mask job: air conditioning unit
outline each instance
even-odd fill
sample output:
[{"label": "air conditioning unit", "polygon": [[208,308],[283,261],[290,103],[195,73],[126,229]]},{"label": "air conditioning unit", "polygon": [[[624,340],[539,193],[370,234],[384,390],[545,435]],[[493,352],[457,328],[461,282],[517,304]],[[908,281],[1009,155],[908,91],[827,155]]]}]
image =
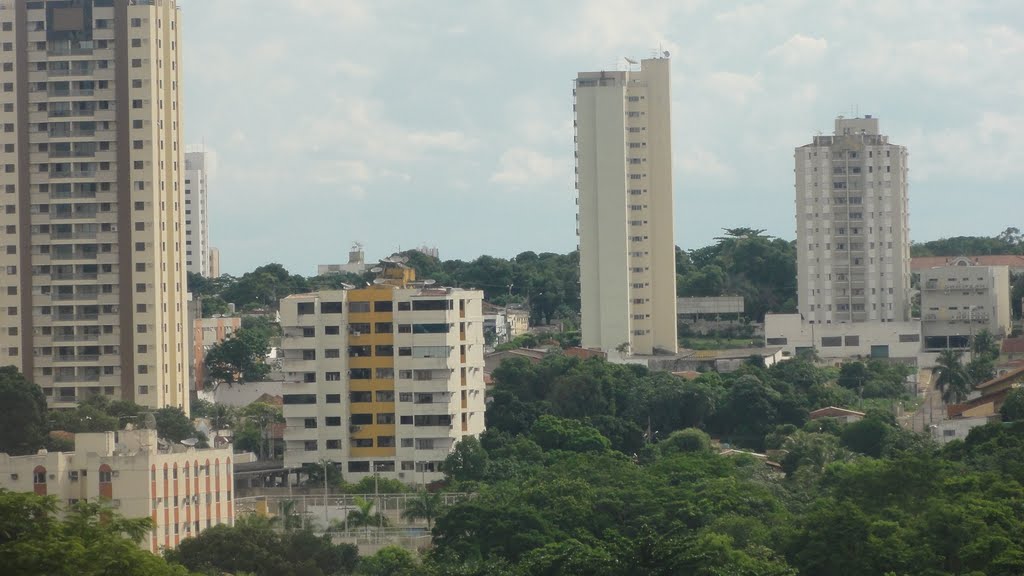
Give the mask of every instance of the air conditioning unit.
[{"label": "air conditioning unit", "polygon": [[10,476],[11,480],[18,480],[19,476],[17,473],[11,473]]},{"label": "air conditioning unit", "polygon": [[118,231],[117,224],[112,224],[110,225],[110,229],[112,232],[116,232]]},{"label": "air conditioning unit", "polygon": [[68,478],[72,481],[78,481],[79,477],[79,472],[77,471],[69,471],[68,474]]},{"label": "air conditioning unit", "polygon": [[119,472],[118,470],[114,470],[111,472],[111,476],[117,478],[115,477],[119,477]]},{"label": "air conditioning unit", "polygon": [[119,499],[114,499],[110,501],[110,503],[111,507],[115,508],[119,508],[121,505],[121,500]]}]

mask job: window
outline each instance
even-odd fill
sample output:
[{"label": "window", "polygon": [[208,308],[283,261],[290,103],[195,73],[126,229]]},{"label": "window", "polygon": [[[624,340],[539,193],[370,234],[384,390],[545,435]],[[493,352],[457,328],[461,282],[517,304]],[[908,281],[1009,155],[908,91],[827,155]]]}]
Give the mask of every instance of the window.
[{"label": "window", "polygon": [[316,404],[316,394],[285,394],[283,397],[283,404],[288,405],[301,405]]},{"label": "window", "polygon": [[349,461],[347,466],[348,472],[353,473],[364,473],[370,471],[370,463],[367,461]]},{"label": "window", "polygon": [[370,312],[371,308],[370,302],[349,302],[349,313],[363,313]]},{"label": "window", "polygon": [[899,334],[899,342],[904,343],[920,342],[920,334]]},{"label": "window", "polygon": [[403,425],[413,425],[413,417],[411,416],[401,416],[400,419],[400,424]]},{"label": "window", "polygon": [[393,391],[376,391],[376,402],[383,402],[387,403],[394,402],[395,396]]},{"label": "window", "polygon": [[373,439],[360,439],[356,438],[351,440],[352,447],[359,448],[373,448]]},{"label": "window", "polygon": [[317,428],[317,422],[316,418],[304,418],[304,429],[313,429]]},{"label": "window", "polygon": [[412,448],[414,445],[414,439],[410,438],[402,438],[400,442],[401,447],[404,448]]},{"label": "window", "polygon": [[325,426],[330,427],[334,427],[341,426],[341,417],[337,416],[329,416],[325,418]]},{"label": "window", "polygon": [[341,314],[343,311],[341,302],[322,302],[320,308],[320,312],[323,314]]},{"label": "window", "polygon": [[821,337],[821,343],[822,347],[842,347],[842,336],[836,336],[834,337]]},{"label": "window", "polygon": [[367,391],[357,391],[353,392],[350,392],[350,403],[367,403],[372,401],[372,393]]},{"label": "window", "polygon": [[340,326],[324,326],[324,335],[340,335]]},{"label": "window", "polygon": [[378,413],[376,416],[376,424],[395,424],[395,417],[394,413]]},{"label": "window", "polygon": [[317,451],[317,440],[305,440],[304,443],[304,451]]},{"label": "window", "polygon": [[341,450],[341,440],[334,439],[332,440],[326,440],[326,449],[331,450]]},{"label": "window", "polygon": [[377,436],[377,447],[395,447],[395,436]]},{"label": "window", "polygon": [[859,336],[855,335],[845,336],[844,342],[845,346],[859,346]]},{"label": "window", "polygon": [[339,404],[341,401],[341,394],[327,394],[325,401],[328,404]]},{"label": "window", "polygon": [[376,345],[374,351],[374,355],[380,357],[392,357],[394,353],[393,345]]},{"label": "window", "polygon": [[377,322],[374,326],[374,333],[381,334],[388,334],[393,332],[393,324],[389,322]]},{"label": "window", "polygon": [[404,302],[399,302],[398,305],[398,310],[401,311],[409,311],[411,310],[411,306],[410,302],[406,301]]},{"label": "window", "polygon": [[400,392],[399,395],[399,401],[402,402],[411,402],[413,401],[413,397],[411,392]]},{"label": "window", "polygon": [[767,338],[765,342],[769,345],[787,345],[789,340],[785,337],[781,337],[779,338]]},{"label": "window", "polygon": [[374,312],[391,312],[393,309],[393,303],[390,301],[375,301],[373,305]]},{"label": "window", "polygon": [[350,420],[352,425],[371,425],[373,422],[373,415],[368,413],[359,413],[355,414],[352,414]]}]

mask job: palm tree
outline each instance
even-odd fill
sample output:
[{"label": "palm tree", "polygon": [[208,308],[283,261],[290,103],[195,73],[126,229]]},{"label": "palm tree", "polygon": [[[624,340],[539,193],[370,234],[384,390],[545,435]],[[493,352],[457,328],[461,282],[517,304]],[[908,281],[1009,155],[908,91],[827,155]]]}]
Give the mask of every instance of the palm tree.
[{"label": "palm tree", "polygon": [[956,350],[944,350],[940,354],[933,372],[935,379],[935,388],[941,392],[943,401],[948,404],[962,402],[969,395],[971,386],[969,377],[961,362],[961,352]]},{"label": "palm tree", "polygon": [[427,523],[428,531],[431,530],[433,521],[440,515],[445,506],[441,494],[437,493],[433,493],[423,490],[417,494],[414,498],[408,500],[402,513],[402,517],[408,520],[413,521],[420,519],[425,519]]},{"label": "palm tree", "polygon": [[283,521],[283,528],[287,533],[302,528],[305,519],[303,514],[299,513],[297,509],[297,501],[293,500],[286,500],[281,502],[279,512],[279,516]]},{"label": "palm tree", "polygon": [[[374,512],[374,502],[361,497],[354,498],[355,509],[347,511],[347,524],[349,528],[365,527],[367,536],[369,536],[369,530],[371,526],[383,527],[389,525],[387,518],[379,512]],[[340,521],[339,524],[344,524],[345,521]]]}]

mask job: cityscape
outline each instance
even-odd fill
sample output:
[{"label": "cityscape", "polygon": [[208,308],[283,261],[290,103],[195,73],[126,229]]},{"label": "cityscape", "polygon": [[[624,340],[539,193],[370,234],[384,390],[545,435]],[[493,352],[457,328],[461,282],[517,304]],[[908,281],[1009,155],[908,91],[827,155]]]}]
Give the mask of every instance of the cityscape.
[{"label": "cityscape", "polygon": [[[337,189],[341,204],[319,203],[316,188],[279,188],[279,226],[238,222],[243,209],[276,210],[258,197],[275,164],[236,214],[224,197],[241,193],[237,148],[204,133],[214,99],[186,98],[191,79],[209,83],[209,61],[192,68],[189,44],[229,2],[198,5],[195,0],[0,0],[0,184],[5,194],[0,243],[0,412],[0,564],[12,574],[484,574],[1024,575],[1024,233],[1013,224],[1022,204],[1013,190],[981,213],[971,192],[935,199],[936,153],[880,100],[823,118],[808,108],[802,122],[832,129],[789,132],[777,167],[791,172],[793,185],[740,210],[704,212],[697,227],[704,246],[685,245],[680,227],[700,206],[731,202],[690,183],[694,155],[675,95],[692,81],[692,53],[655,33],[658,47],[636,56],[589,54],[590,68],[562,69],[564,160],[513,173],[511,159],[490,181],[537,212],[545,203],[524,190],[565,171],[576,214],[551,230],[550,214],[514,221],[515,212],[453,187],[449,202],[422,208],[413,225],[399,209],[407,186],[395,187],[388,211],[360,211],[372,179],[341,150],[329,161],[338,171],[317,181]],[[380,147],[367,136],[365,153],[391,155],[395,169],[427,142],[460,149],[468,135],[455,131],[405,134],[408,147]],[[267,3],[269,16],[285,10],[371,25],[360,2]],[[937,203],[967,216],[962,229],[927,221],[923,237],[911,209]],[[984,31],[1002,54],[1022,51],[1020,21]],[[320,157],[326,123],[297,141],[265,142]],[[745,4],[714,19],[734,22],[757,4]],[[333,63],[360,78],[370,74],[341,56]],[[230,135],[235,145],[256,137],[257,125]],[[325,232],[320,223],[339,206],[339,225]],[[288,220],[297,205],[311,212],[303,224]],[[775,233],[780,213],[792,224],[792,234]],[[804,54],[829,47],[823,40],[800,44]],[[575,237],[574,248],[550,242],[554,234]],[[382,169],[374,179],[416,181]],[[508,255],[527,238],[536,249]],[[765,185],[751,164],[752,190]]]}]

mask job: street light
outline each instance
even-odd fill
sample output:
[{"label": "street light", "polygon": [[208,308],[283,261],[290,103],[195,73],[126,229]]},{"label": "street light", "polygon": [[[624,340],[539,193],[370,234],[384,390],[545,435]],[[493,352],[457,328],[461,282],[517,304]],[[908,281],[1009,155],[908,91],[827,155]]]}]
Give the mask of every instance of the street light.
[{"label": "street light", "polygon": [[[332,462],[324,458],[321,462],[323,467],[324,473],[323,487],[324,491],[324,510],[325,532],[329,529],[328,506],[328,466]],[[346,531],[347,529],[347,513],[346,515]]]}]

